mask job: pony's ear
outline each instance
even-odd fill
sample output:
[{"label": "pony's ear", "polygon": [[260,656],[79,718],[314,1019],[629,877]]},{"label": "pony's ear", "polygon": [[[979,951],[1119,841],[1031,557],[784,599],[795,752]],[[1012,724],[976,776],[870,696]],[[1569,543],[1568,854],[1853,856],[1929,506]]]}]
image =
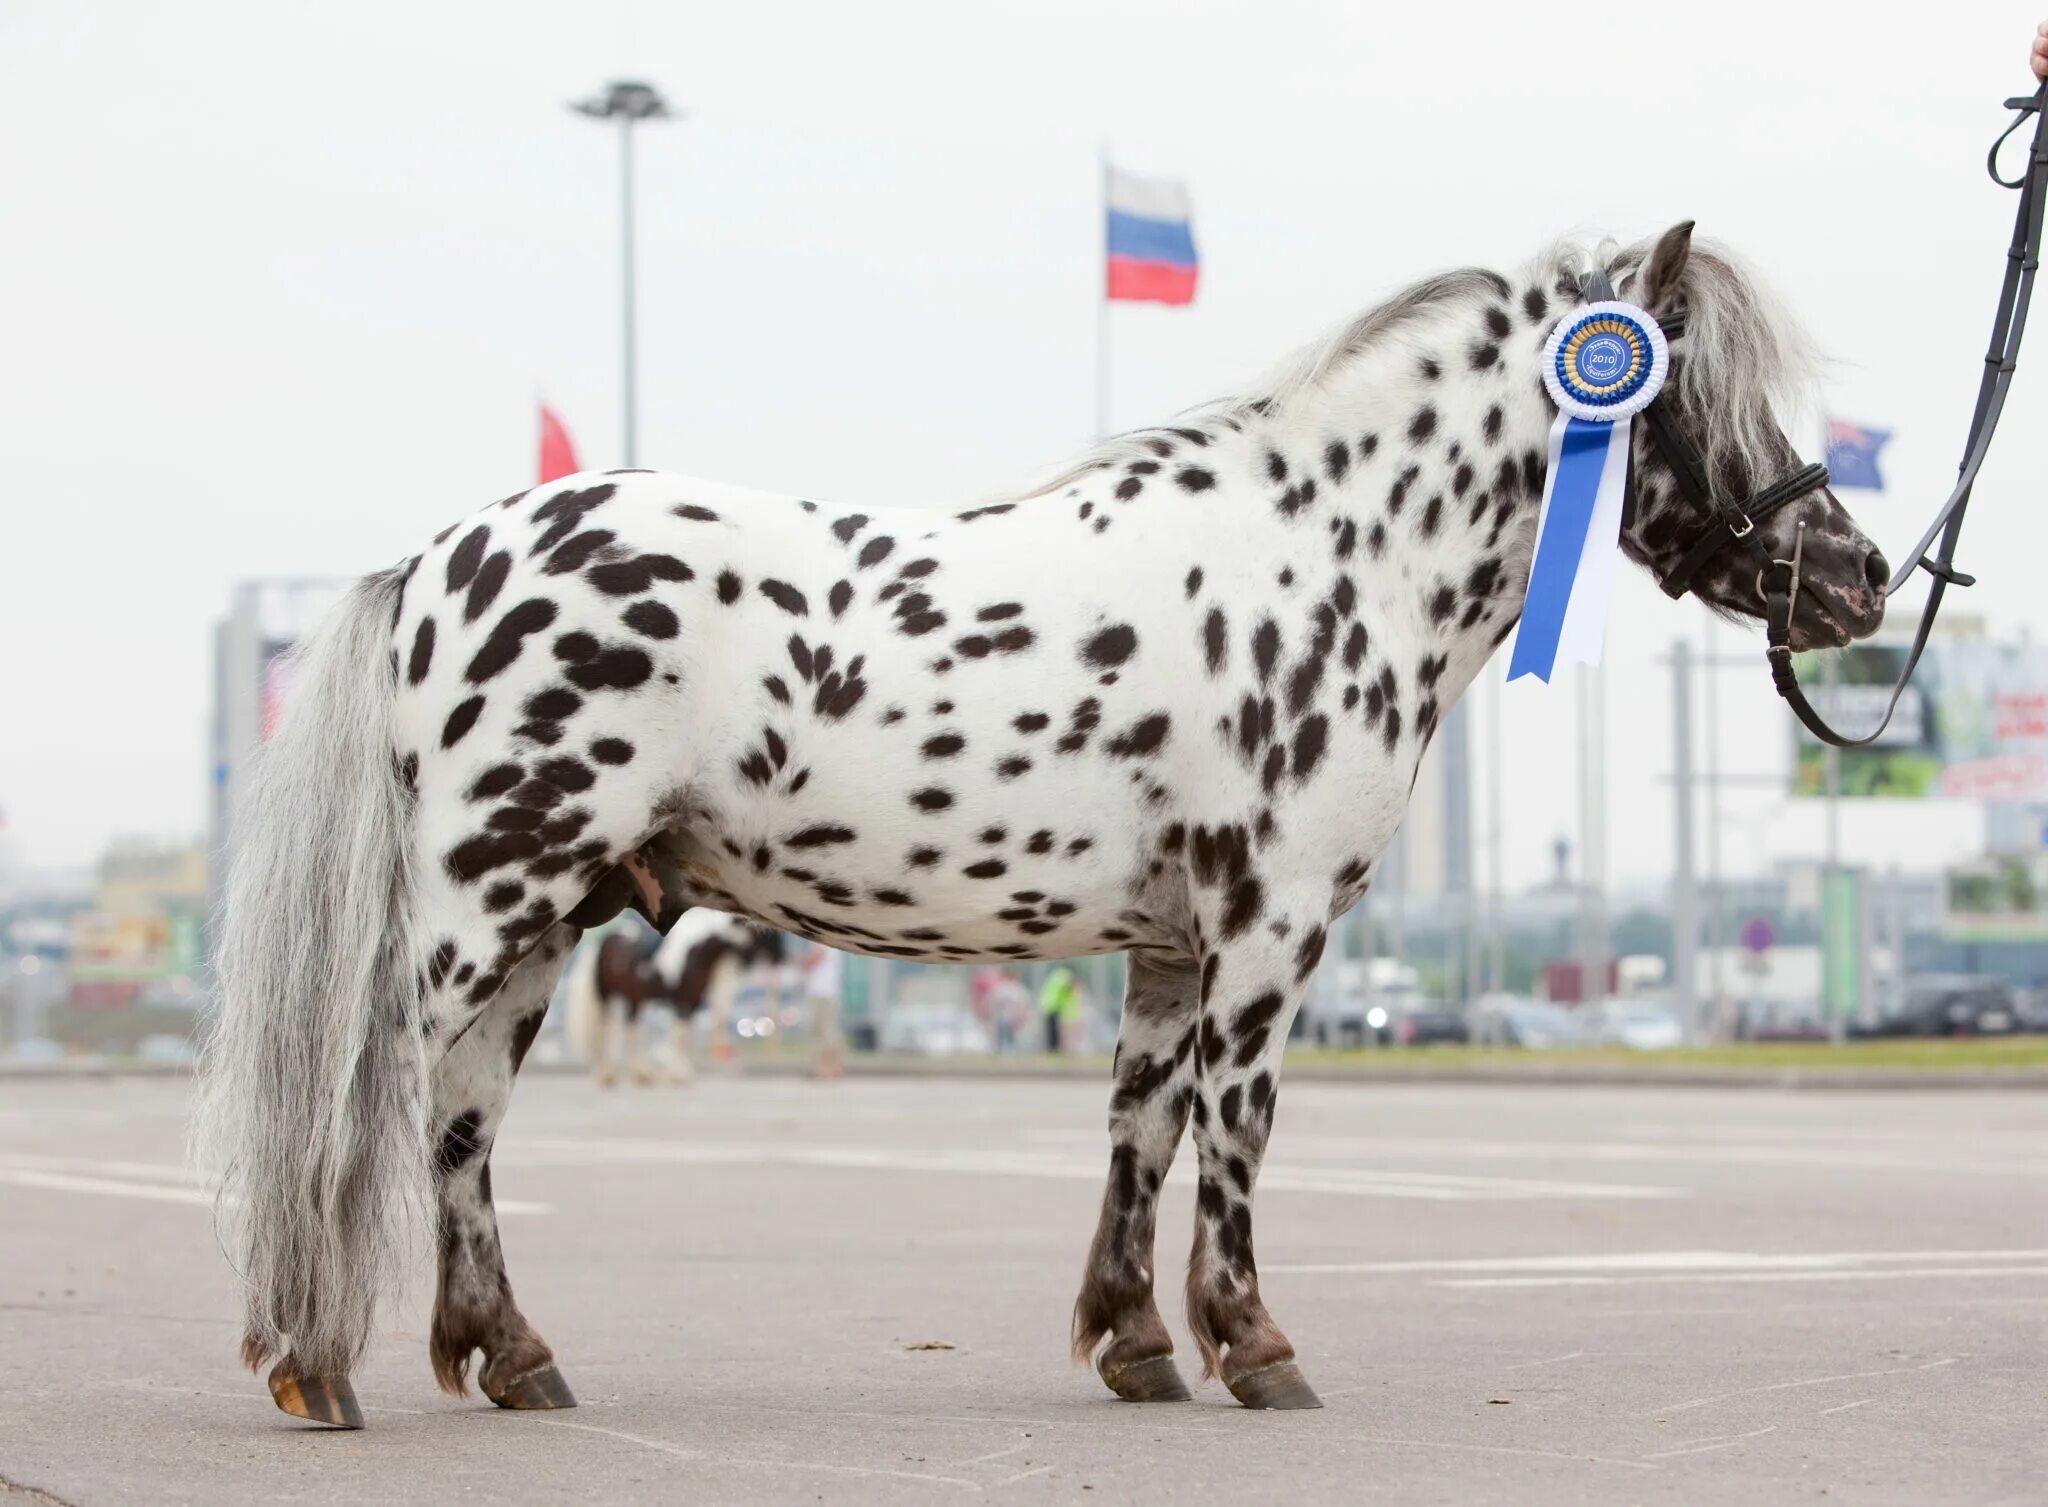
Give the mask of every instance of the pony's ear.
[{"label": "pony's ear", "polygon": [[1694,222],[1689,220],[1672,227],[1660,237],[1645,263],[1637,291],[1639,305],[1654,314],[1668,311],[1675,302],[1681,277],[1689,257]]}]

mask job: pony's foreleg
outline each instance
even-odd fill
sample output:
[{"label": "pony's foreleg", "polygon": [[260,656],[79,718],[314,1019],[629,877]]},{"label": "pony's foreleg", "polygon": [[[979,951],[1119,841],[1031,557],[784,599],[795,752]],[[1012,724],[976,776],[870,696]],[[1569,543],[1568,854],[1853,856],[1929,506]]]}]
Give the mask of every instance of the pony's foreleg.
[{"label": "pony's foreleg", "polygon": [[742,980],[741,970],[729,960],[722,961],[715,966],[705,988],[703,1008],[709,1023],[707,1054],[710,1062],[727,1068],[734,1062],[735,1054],[730,1035],[730,1023]]},{"label": "pony's foreleg", "polygon": [[1072,1343],[1076,1361],[1087,1361],[1105,1335],[1112,1337],[1095,1362],[1100,1375],[1118,1395],[1133,1401],[1187,1400],[1190,1395],[1171,1357],[1172,1342],[1154,1299],[1156,1209],[1159,1190],[1185,1127],[1193,1094],[1198,1013],[1198,976],[1192,960],[1165,962],[1131,955],[1110,1103],[1111,1171],[1072,1322]]},{"label": "pony's foreleg", "polygon": [[673,1010],[670,1037],[670,1060],[667,1079],[673,1084],[687,1086],[694,1082],[695,1071],[691,1055],[692,1024],[685,1010],[679,1006]]},{"label": "pony's foreleg", "polygon": [[577,939],[574,929],[558,925],[545,934],[484,1011],[438,1065],[433,1075],[434,1165],[438,1218],[439,1279],[429,1349],[437,1382],[451,1393],[464,1394],[473,1351],[485,1354],[477,1379],[485,1395],[502,1408],[545,1409],[575,1407],[575,1400],[555,1366],[551,1351],[517,1308],[506,1273],[491,1189],[489,1156],[520,1065],[543,1019],[564,958]]},{"label": "pony's foreleg", "polygon": [[1253,1253],[1251,1196],[1273,1121],[1282,1056],[1289,1029],[1323,949],[1327,908],[1318,896],[1285,909],[1268,900],[1265,916],[1242,936],[1218,945],[1205,960],[1193,1119],[1199,1174],[1195,1236],[1186,1280],[1189,1325],[1204,1355],[1206,1374],[1219,1374],[1240,1402],[1254,1408],[1307,1408],[1321,1405],[1295,1363],[1293,1347],[1262,1304]]}]

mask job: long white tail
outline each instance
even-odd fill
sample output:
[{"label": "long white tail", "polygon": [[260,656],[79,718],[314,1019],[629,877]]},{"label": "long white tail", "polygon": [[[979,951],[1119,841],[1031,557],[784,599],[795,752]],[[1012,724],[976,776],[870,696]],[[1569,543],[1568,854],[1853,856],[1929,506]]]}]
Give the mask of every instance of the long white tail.
[{"label": "long white tail", "polygon": [[195,1144],[202,1167],[221,1180],[219,1218],[224,1244],[244,1283],[247,1323],[243,1354],[251,1367],[278,1356],[296,1376],[345,1376],[367,1342],[378,1294],[408,1251],[428,1193],[427,1080],[409,866],[410,793],[397,766],[393,729],[392,625],[403,582],[395,570],[363,579],[301,650],[283,723],[257,760],[250,797],[237,811],[215,968],[214,1010],[203,1052]]},{"label": "long white tail", "polygon": [[598,1064],[602,1049],[604,1025],[602,999],[597,983],[598,953],[602,943],[602,937],[591,937],[579,948],[573,962],[564,1024],[566,1039],[572,1051],[586,1064]]}]

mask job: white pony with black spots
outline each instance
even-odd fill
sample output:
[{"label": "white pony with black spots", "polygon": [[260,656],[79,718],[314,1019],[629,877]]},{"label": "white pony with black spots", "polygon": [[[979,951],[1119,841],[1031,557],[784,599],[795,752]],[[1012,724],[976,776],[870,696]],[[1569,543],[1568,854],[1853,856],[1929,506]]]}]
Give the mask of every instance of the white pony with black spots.
[{"label": "white pony with black spots", "polygon": [[[632,905],[659,929],[706,905],[856,952],[909,960],[1006,962],[1127,951],[1131,966],[1109,1114],[1109,1181],[1072,1322],[1073,1345],[1124,1398],[1186,1397],[1153,1292],[1155,1198],[1190,1120],[1200,1177],[1186,1311],[1203,1366],[1250,1406],[1313,1406],[1290,1343],[1261,1300],[1253,1255],[1252,1196],[1277,1105],[1283,1044],[1331,925],[1367,888],[1434,728],[1516,622],[1530,567],[1553,412],[1538,373],[1542,347],[1597,258],[1625,298],[1655,314],[1685,313],[1664,402],[1733,497],[1792,459],[1770,398],[1799,374],[1797,341],[1731,257],[1692,244],[1687,224],[1649,246],[1551,250],[1514,275],[1464,270],[1409,288],[1249,395],[1099,446],[1032,494],[955,513],[837,507],[643,471],[578,476],[485,506],[401,566],[363,580],[313,642],[236,841],[202,1120],[246,1297],[246,1354],[288,1412],[359,1423],[349,1379],[417,1212],[441,1232],[432,1356],[442,1383],[460,1390],[478,1350],[483,1392],[508,1408],[572,1404],[551,1352],[513,1304],[489,1193],[489,1153],[523,1055],[578,932]],[[1840,644],[1878,624],[1873,547],[1824,490],[1758,525],[1778,556],[1804,527],[1800,642]],[[1698,524],[1639,425],[1626,555],[1652,570],[1679,557]],[[1733,557],[1708,566],[1695,589],[1731,615],[1761,610],[1754,571]]]}]

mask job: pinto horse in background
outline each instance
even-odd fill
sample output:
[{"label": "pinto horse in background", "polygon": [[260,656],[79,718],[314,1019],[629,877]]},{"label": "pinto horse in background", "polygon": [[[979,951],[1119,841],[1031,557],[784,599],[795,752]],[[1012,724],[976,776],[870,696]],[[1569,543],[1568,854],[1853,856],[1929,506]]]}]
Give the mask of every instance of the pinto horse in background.
[{"label": "pinto horse in background", "polygon": [[572,967],[566,1026],[569,1043],[604,1087],[614,1084],[622,1073],[639,1084],[656,1082],[655,1070],[642,1059],[641,1012],[654,1006],[669,1009],[672,1019],[667,1081],[685,1085],[695,1078],[690,1053],[691,1021],[709,1007],[714,1052],[723,1041],[731,1007],[749,971],[766,969],[771,1001],[779,996],[779,972],[785,961],[785,935],[715,910],[690,912],[651,947],[645,939],[617,930],[582,948]]}]

